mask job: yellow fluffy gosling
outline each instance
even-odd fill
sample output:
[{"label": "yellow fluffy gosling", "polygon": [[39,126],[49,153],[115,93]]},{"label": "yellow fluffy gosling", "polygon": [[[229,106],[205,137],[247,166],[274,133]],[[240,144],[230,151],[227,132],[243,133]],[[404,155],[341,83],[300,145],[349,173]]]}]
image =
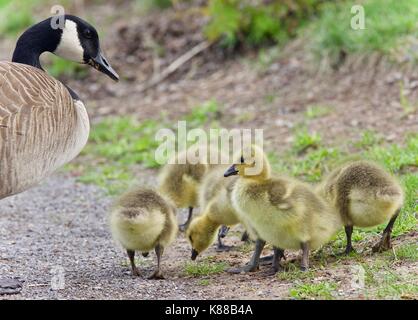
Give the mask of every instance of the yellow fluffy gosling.
[{"label": "yellow fluffy gosling", "polygon": [[159,176],[159,186],[158,190],[164,195],[168,197],[174,203],[177,208],[188,208],[189,212],[187,220],[184,224],[180,225],[180,230],[184,231],[190,222],[193,212],[193,208],[198,205],[198,194],[200,184],[204,176],[212,166],[209,164],[200,163],[194,164],[190,163],[187,154],[188,150],[179,153],[169,161],[170,164],[166,164],[163,168]]},{"label": "yellow fluffy gosling", "polygon": [[383,223],[389,220],[389,223],[384,231],[381,239],[373,248],[374,252],[386,250],[391,248],[391,234],[394,223],[399,214],[403,201],[403,191],[397,180],[376,164],[366,161],[354,161],[345,164],[332,171],[317,187],[317,191],[330,203],[334,206],[339,213],[343,221],[347,238],[347,243],[345,253],[348,254],[353,250],[351,238],[354,226],[361,227],[372,227]]},{"label": "yellow fluffy gosling", "polygon": [[[221,166],[206,175],[202,184],[200,192],[200,199],[199,203],[203,210],[203,214],[193,219],[185,233],[192,246],[192,260],[196,259],[197,255],[201,253],[209,247],[214,242],[217,232],[222,225],[231,226],[238,224],[239,221],[231,202],[231,192],[236,179],[224,179],[223,174],[227,168],[226,166]],[[218,249],[222,249],[222,243],[218,233]]]},{"label": "yellow fluffy gosling", "polygon": [[147,188],[137,188],[126,193],[119,198],[115,204],[110,214],[110,228],[114,239],[118,242],[126,249],[131,264],[133,276],[139,276],[139,272],[134,262],[135,251],[141,251],[145,256],[149,250],[155,249],[157,257],[157,267],[150,279],[164,279],[160,267],[161,257],[165,248],[174,241],[178,229],[175,214],[175,208],[155,191]]},{"label": "yellow fluffy gosling", "polygon": [[244,152],[239,161],[228,169],[225,173],[225,177],[239,174],[239,178],[235,184],[232,193],[232,201],[240,219],[249,230],[251,234],[255,234],[258,238],[255,251],[250,263],[238,271],[253,271],[257,269],[260,255],[266,241],[274,246],[273,272],[276,272],[279,268],[284,249],[303,249],[301,269],[307,271],[309,263],[309,250],[319,248],[331,238],[338,230],[342,224],[338,214],[334,213],[333,208],[313,191],[311,187],[299,181],[283,176],[272,176],[270,165],[263,151],[258,146],[252,146],[248,152]]}]

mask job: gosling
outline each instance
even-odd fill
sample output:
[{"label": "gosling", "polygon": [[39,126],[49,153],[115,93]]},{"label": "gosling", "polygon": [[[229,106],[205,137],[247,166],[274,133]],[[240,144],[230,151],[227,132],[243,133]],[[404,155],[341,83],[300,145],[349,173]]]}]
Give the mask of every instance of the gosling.
[{"label": "gosling", "polygon": [[184,231],[190,223],[193,214],[193,210],[198,204],[198,197],[199,187],[204,176],[212,166],[204,163],[198,163],[194,164],[190,163],[188,156],[188,150],[186,150],[177,154],[163,168],[159,176],[159,192],[170,199],[174,203],[177,208],[189,208],[188,217],[185,223],[179,226],[180,231]]},{"label": "gosling", "polygon": [[236,175],[240,176],[235,184],[232,193],[232,203],[238,214],[238,218],[242,221],[252,235],[257,237],[256,248],[250,263],[246,266],[230,272],[248,272],[257,270],[259,265],[259,258],[266,241],[274,246],[273,270],[275,274],[280,268],[280,261],[284,256],[284,249],[302,249],[302,257],[301,270],[306,271],[309,265],[309,251],[320,247],[334,235],[342,225],[339,215],[333,212],[333,208],[307,185],[296,180],[283,176],[272,176],[270,164],[261,148],[253,145],[247,152],[242,154],[238,163],[231,166],[225,173],[225,177]]},{"label": "gosling", "polygon": [[[192,246],[192,254],[191,259],[195,260],[197,256],[205,250],[214,242],[217,232],[222,225],[227,226],[232,226],[238,224],[239,220],[231,202],[231,192],[236,179],[223,179],[223,173],[227,167],[222,166],[211,171],[204,179],[200,192],[200,199],[199,203],[203,209],[203,214],[193,219],[185,233]],[[222,250],[226,248],[221,242],[222,233],[218,231],[218,250]]]},{"label": "gosling", "polygon": [[139,276],[139,271],[134,263],[135,251],[141,251],[145,257],[150,250],[154,249],[157,256],[157,267],[155,271],[148,279],[163,279],[164,277],[161,271],[160,264],[162,255],[165,248],[173,242],[176,236],[177,229],[177,225],[174,206],[172,205],[154,190],[146,188],[137,188],[122,195],[116,202],[111,212],[109,221],[111,231],[113,238],[125,248],[130,261],[133,276]]},{"label": "gosling", "polygon": [[389,221],[384,231],[380,241],[372,247],[372,252],[380,252],[391,248],[391,235],[394,224],[400,212],[403,202],[403,191],[397,180],[379,166],[371,162],[365,161],[353,161],[342,165],[331,172],[317,187],[317,191],[330,203],[334,206],[341,217],[344,225],[347,241],[345,254],[348,254],[354,250],[352,243],[352,237],[353,227],[372,227],[383,223]]}]

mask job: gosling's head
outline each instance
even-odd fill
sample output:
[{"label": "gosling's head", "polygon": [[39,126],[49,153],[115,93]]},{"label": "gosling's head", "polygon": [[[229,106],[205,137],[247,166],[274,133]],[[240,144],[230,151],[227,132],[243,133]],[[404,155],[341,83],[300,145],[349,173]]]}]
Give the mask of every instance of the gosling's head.
[{"label": "gosling's head", "polygon": [[242,177],[260,180],[268,179],[271,175],[271,171],[269,163],[261,147],[255,145],[251,145],[251,147],[243,149],[240,153],[235,156],[235,163],[224,173],[224,177],[230,177],[228,176],[238,175]]},{"label": "gosling's head", "polygon": [[206,250],[213,242],[216,235],[217,228],[213,228],[205,216],[199,216],[192,220],[186,232],[187,239],[188,239],[192,247],[191,259],[195,260],[199,254]]}]

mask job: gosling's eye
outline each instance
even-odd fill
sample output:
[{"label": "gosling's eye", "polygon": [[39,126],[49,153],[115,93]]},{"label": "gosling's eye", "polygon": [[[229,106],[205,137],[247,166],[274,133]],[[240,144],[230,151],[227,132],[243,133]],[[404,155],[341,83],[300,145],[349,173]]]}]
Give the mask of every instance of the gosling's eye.
[{"label": "gosling's eye", "polygon": [[85,29],[83,33],[83,36],[88,39],[91,39],[93,36],[93,32],[92,34],[91,30],[87,29]]},{"label": "gosling's eye", "polygon": [[244,162],[244,158],[242,155],[240,159],[241,164],[245,163]]}]

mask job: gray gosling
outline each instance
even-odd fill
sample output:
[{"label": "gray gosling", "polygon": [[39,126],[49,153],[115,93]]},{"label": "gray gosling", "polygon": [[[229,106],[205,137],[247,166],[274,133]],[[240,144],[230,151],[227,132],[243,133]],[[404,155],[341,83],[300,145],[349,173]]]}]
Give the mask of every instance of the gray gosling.
[{"label": "gray gosling", "polygon": [[159,175],[159,192],[171,200],[177,208],[188,208],[189,212],[188,217],[185,223],[179,226],[180,230],[184,231],[190,223],[193,214],[193,210],[198,204],[198,197],[200,184],[204,176],[213,166],[206,163],[190,163],[188,155],[190,149],[177,153],[165,166],[164,166]]},{"label": "gray gosling", "polygon": [[151,189],[139,187],[122,195],[116,202],[110,214],[110,228],[113,238],[126,249],[131,265],[133,276],[139,276],[139,271],[134,263],[135,251],[141,251],[145,257],[150,250],[154,249],[157,256],[157,267],[155,271],[148,279],[164,279],[160,266],[161,259],[164,249],[174,241],[178,229],[175,214],[175,208],[171,204],[155,191]]},{"label": "gray gosling", "polygon": [[316,190],[330,203],[334,206],[340,215],[344,224],[347,241],[345,252],[347,255],[354,250],[351,239],[354,226],[359,227],[371,227],[390,221],[384,231],[381,239],[372,249],[373,253],[391,249],[391,234],[393,226],[398,216],[403,203],[403,191],[397,180],[384,170],[374,163],[366,161],[354,161],[342,165],[329,173],[327,177],[317,186]]}]

